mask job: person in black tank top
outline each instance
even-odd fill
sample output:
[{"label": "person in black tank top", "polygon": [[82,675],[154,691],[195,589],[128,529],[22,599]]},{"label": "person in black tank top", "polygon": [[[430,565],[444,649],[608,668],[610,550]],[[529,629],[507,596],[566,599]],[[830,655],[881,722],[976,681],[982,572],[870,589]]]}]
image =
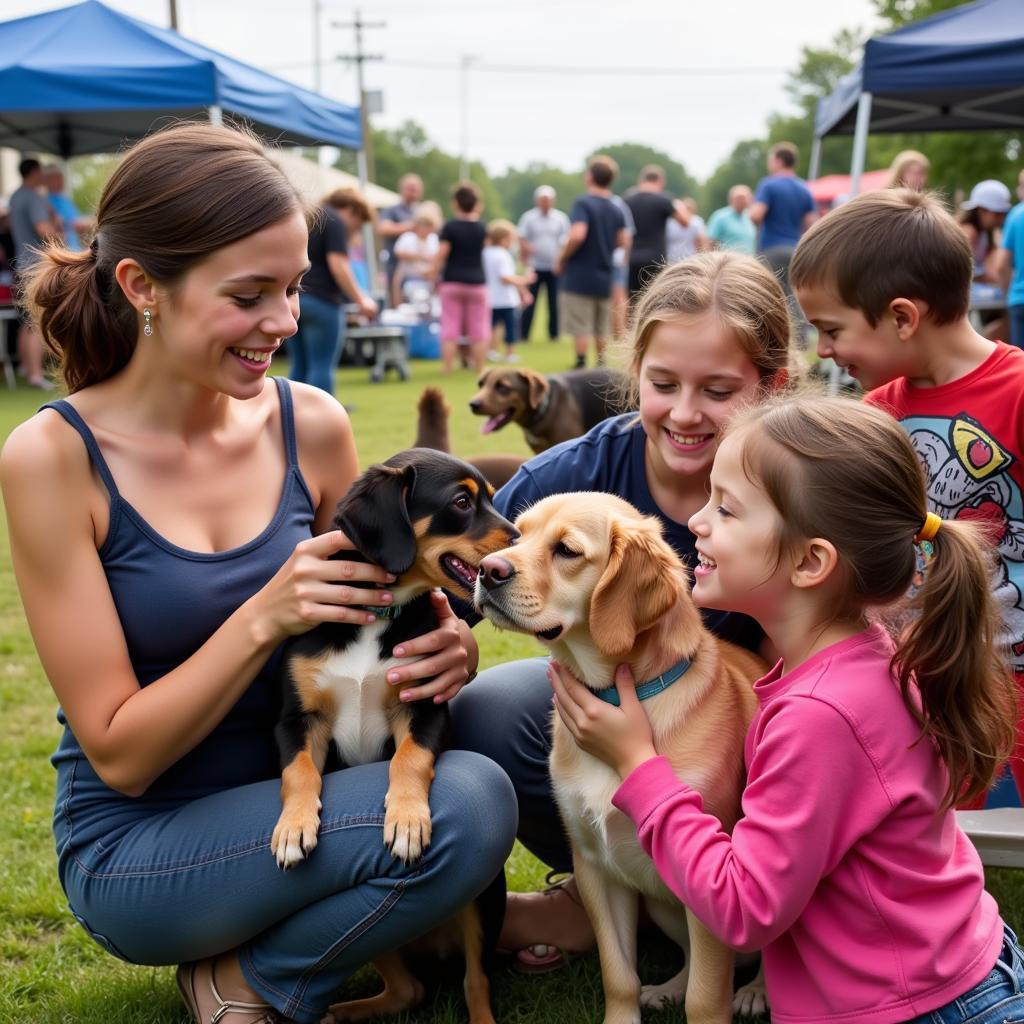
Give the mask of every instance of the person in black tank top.
[{"label": "person in black tank top", "polygon": [[[274,353],[296,329],[299,287],[307,262],[307,212],[296,192],[252,135],[212,125],[183,125],[152,135],[130,150],[108,181],[97,210],[98,232],[90,251],[44,253],[27,288],[34,316],[57,357],[68,398],[49,405],[12,432],[0,457],[0,475],[19,587],[40,660],[61,705],[54,827],[60,883],[78,923],[104,948],[131,964],[179,964],[178,985],[193,1020],[319,1022],[339,986],[361,965],[439,924],[493,883],[514,841],[515,798],[505,773],[484,757],[455,749],[440,757],[430,795],[435,842],[409,867],[393,859],[381,839],[389,769],[384,761],[324,775],[319,851],[300,869],[283,874],[270,854],[270,836],[280,811],[280,772],[273,735],[279,697],[275,680],[280,643],[323,622],[369,622],[392,600],[380,567],[344,558],[347,538],[329,527],[338,501],[359,472],[351,425],[338,401],[318,388],[266,378]],[[465,683],[478,655],[469,632],[439,595],[436,630],[404,642],[398,681],[404,699],[449,699]]]}]

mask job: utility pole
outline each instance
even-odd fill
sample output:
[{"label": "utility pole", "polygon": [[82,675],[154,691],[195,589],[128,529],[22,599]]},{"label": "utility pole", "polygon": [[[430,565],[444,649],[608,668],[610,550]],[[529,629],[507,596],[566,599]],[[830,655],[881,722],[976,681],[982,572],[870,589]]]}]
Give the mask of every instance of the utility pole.
[{"label": "utility pole", "polygon": [[170,28],[176,32],[178,28],[177,9],[177,0],[169,0]]},{"label": "utility pole", "polygon": [[322,90],[322,63],[321,40],[321,16],[322,0],[313,0],[313,47],[314,69],[314,90],[319,94]]},{"label": "utility pole", "polygon": [[[383,59],[381,55],[368,55],[363,52],[363,29],[386,28],[386,22],[364,22],[360,13],[357,9],[352,23],[333,23],[335,28],[355,28],[355,54],[340,54],[339,59],[355,63],[356,68],[361,127],[362,145],[357,154],[357,166],[361,189],[365,193],[367,184],[375,176],[373,163],[372,140],[367,109],[367,100],[365,88],[363,66],[366,61]],[[377,292],[377,260],[376,241],[371,224],[365,224],[363,231],[364,244],[371,292]]]},{"label": "utility pole", "polygon": [[366,183],[374,177],[372,142],[367,107],[363,66],[365,62],[383,60],[382,55],[371,55],[363,53],[363,29],[386,28],[386,21],[368,22],[362,20],[360,12],[356,10],[353,22],[333,23],[336,28],[353,28],[355,32],[355,52],[351,54],[339,54],[338,59],[354,63],[356,70],[363,141],[363,146],[359,153],[359,175],[361,184],[364,188]]}]

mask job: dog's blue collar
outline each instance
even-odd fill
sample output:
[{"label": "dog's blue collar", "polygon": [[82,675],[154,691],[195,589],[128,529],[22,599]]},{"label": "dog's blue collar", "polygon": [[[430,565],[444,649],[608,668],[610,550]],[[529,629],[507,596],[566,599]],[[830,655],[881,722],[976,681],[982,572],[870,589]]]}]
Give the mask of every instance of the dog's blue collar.
[{"label": "dog's blue collar", "polygon": [[[637,684],[636,693],[638,700],[643,701],[665,690],[679,680],[691,666],[692,662],[687,659],[683,659],[656,678]],[[615,706],[620,706],[620,696],[615,686],[594,691],[595,695],[605,702]]]}]

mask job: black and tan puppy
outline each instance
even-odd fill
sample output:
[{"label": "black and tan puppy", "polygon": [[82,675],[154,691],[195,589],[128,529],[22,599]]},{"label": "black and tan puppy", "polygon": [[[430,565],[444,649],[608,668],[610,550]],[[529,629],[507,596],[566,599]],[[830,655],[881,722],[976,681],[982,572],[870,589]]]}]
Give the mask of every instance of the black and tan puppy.
[{"label": "black and tan puppy", "polygon": [[394,856],[407,862],[417,859],[430,841],[430,814],[427,799],[434,763],[447,737],[447,704],[429,701],[399,702],[397,689],[386,682],[387,671],[410,660],[393,658],[393,647],[437,627],[428,591],[442,586],[471,599],[481,558],[508,545],[517,533],[491,504],[492,489],[477,470],[448,454],[413,448],[367,470],[339,503],[334,523],[354,543],[357,553],[342,551],[335,557],[371,560],[396,576],[393,607],[373,610],[379,617],[373,624],[324,623],[286,643],[282,711],[276,733],[283,766],[282,812],[272,839],[272,851],[282,869],[296,865],[317,845],[322,770],[332,742],[342,765],[358,765],[384,758],[393,745],[387,798],[384,839]]},{"label": "black and tan puppy", "polygon": [[[492,489],[476,469],[448,454],[413,448],[369,469],[359,477],[338,506],[334,523],[354,544],[358,553],[342,551],[335,558],[371,560],[396,576],[393,607],[373,610],[380,616],[373,624],[322,624],[287,643],[283,658],[282,711],[276,734],[282,762],[282,810],[270,847],[281,868],[292,868],[310,855],[317,843],[322,772],[332,744],[341,764],[351,766],[390,757],[383,839],[394,856],[408,863],[419,858],[432,839],[428,797],[436,760],[448,741],[448,704],[424,700],[403,704],[385,676],[390,669],[409,660],[392,657],[394,646],[432,630],[437,625],[428,590],[441,586],[470,599],[482,557],[513,542],[517,531],[492,507]],[[472,1024],[492,1023],[484,961],[485,949],[495,940],[503,907],[503,884],[501,893],[486,892],[447,925],[431,933],[432,943],[462,948],[466,955],[466,990]],[[356,1020],[409,1008],[424,993],[397,951],[375,962],[386,983],[381,996],[330,1007],[335,1020]]]},{"label": "black and tan puppy", "polygon": [[489,434],[512,422],[522,426],[527,443],[536,454],[557,444],[581,435],[606,418],[628,410],[622,399],[626,391],[623,375],[618,371],[606,368],[572,370],[557,374],[544,375],[527,368],[489,368],[478,379],[478,392],[468,404],[474,414],[488,417],[481,431]]}]

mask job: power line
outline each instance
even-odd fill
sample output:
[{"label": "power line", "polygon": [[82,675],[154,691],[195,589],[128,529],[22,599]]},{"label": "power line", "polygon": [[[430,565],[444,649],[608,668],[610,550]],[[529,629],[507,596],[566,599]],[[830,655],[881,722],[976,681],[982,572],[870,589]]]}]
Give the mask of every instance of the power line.
[{"label": "power line", "polygon": [[[780,67],[687,67],[683,68],[612,66],[582,66],[473,63],[473,70],[502,74],[531,74],[624,76],[643,77],[693,77],[759,75],[777,75],[788,74],[792,69]],[[456,71],[461,70],[462,62],[441,62],[384,58],[380,62],[386,66],[433,70]],[[311,62],[306,61],[269,66],[268,71],[298,70],[312,67]]]}]

